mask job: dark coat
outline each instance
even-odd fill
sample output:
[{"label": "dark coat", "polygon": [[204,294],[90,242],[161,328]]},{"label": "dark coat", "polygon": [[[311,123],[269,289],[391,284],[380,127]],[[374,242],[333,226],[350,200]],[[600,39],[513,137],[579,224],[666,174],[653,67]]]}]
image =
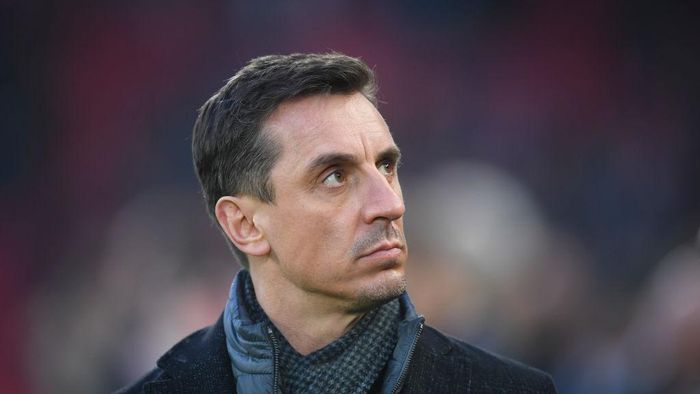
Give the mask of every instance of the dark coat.
[{"label": "dark coat", "polygon": [[[497,356],[453,338],[446,336],[435,329],[426,325],[417,343],[401,393],[556,393],[553,381],[547,374],[514,361]],[[236,386],[228,353],[222,317],[214,325],[196,332],[177,344],[158,360],[156,368],[131,386],[121,389],[119,393],[235,393]]]}]

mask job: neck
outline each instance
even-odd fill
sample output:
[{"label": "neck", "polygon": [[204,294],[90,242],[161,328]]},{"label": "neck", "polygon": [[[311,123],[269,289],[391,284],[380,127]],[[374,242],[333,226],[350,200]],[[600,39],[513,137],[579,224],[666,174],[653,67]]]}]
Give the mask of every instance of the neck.
[{"label": "neck", "polygon": [[301,355],[307,355],[324,347],[342,336],[363,316],[364,312],[352,312],[342,307],[322,296],[304,291],[284,280],[273,280],[277,276],[267,277],[251,272],[251,277],[255,290],[257,301],[275,326],[282,334],[290,345]]}]

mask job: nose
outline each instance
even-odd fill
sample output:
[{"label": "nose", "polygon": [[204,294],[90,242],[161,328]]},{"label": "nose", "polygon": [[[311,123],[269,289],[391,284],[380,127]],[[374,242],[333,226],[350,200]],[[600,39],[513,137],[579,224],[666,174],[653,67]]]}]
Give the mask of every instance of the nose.
[{"label": "nose", "polygon": [[383,175],[378,173],[376,177],[371,177],[367,190],[366,197],[363,204],[363,214],[365,222],[370,224],[377,220],[385,220],[390,222],[401,218],[405,211],[405,207],[398,178],[393,178],[391,181]]}]

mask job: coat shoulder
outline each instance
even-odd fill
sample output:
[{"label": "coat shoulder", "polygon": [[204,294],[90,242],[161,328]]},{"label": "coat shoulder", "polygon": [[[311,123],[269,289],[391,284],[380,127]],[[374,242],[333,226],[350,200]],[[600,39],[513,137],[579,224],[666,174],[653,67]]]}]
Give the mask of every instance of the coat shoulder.
[{"label": "coat shoulder", "polygon": [[190,346],[193,343],[199,342],[206,334],[211,327],[206,327],[195,332],[182,339],[163,355],[159,360],[157,366],[135,382],[114,392],[114,394],[130,394],[147,393],[146,387],[153,383],[169,381],[173,377],[160,367],[162,360],[168,360],[170,356],[179,354],[181,348]]},{"label": "coat shoulder", "polygon": [[156,367],[140,379],[132,384],[117,391],[120,394],[151,393],[187,393],[208,392],[212,393],[235,392],[235,383],[226,347],[225,337],[222,320],[220,317],[216,324],[199,330],[191,334],[176,344],[159,359]]},{"label": "coat shoulder", "polygon": [[141,378],[137,381],[133,383],[114,392],[113,394],[135,394],[146,393],[145,388],[147,384],[154,382],[162,381],[167,380],[170,378],[161,368],[156,367]]},{"label": "coat shoulder", "polygon": [[450,387],[460,386],[464,388],[463,392],[476,393],[557,393],[551,377],[544,372],[511,359],[484,350],[453,337],[446,335],[432,327],[426,326],[416,351],[416,361],[424,367],[426,362],[433,365],[434,374],[449,373]]}]

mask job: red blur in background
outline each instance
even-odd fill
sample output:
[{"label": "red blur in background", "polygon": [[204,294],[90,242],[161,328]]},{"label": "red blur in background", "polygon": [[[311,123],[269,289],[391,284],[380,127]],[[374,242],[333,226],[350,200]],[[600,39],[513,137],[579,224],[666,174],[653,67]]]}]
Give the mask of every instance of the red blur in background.
[{"label": "red blur in background", "polygon": [[697,234],[700,226],[700,56],[697,5],[542,2],[532,6],[515,2],[357,2],[341,0],[300,4],[289,2],[77,2],[70,4],[6,1],[0,7],[0,89],[3,142],[0,146],[0,297],[4,324],[0,328],[0,391],[13,393],[102,392],[117,389],[151,368],[158,356],[187,333],[213,322],[222,311],[230,281],[239,267],[206,214],[191,163],[190,135],[197,108],[250,58],[273,53],[338,51],[364,59],[378,74],[382,112],[406,158],[400,174],[407,204],[406,224],[411,253],[408,270],[410,295],[431,323],[453,335],[532,364],[553,374],[561,393],[689,392],[700,389],[700,257]]}]

